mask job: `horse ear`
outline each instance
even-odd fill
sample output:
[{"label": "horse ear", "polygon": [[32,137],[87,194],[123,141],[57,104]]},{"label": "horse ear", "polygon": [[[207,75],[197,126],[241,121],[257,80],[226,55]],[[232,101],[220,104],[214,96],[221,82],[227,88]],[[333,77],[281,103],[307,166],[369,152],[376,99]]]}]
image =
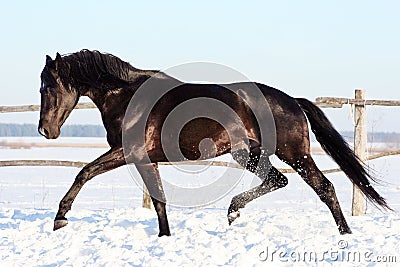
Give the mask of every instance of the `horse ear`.
[{"label": "horse ear", "polygon": [[52,58],[48,55],[46,55],[46,65],[50,63],[52,60]]},{"label": "horse ear", "polygon": [[59,70],[60,66],[61,66],[62,60],[61,55],[57,52],[55,60],[55,69],[56,71]]}]

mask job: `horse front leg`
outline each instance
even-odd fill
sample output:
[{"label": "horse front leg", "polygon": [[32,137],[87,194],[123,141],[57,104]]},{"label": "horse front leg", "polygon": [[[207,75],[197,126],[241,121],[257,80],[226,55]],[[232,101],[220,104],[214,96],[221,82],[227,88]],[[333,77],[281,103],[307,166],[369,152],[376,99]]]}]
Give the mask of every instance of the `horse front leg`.
[{"label": "horse front leg", "polygon": [[60,202],[58,211],[55,218],[53,231],[57,230],[67,225],[68,221],[65,216],[66,214],[71,208],[73,202],[85,183],[94,177],[100,174],[111,170],[126,164],[123,151],[121,147],[116,148],[112,148],[107,152],[92,162],[86,165],[79,173],[76,177],[74,182],[69,190]]},{"label": "horse front leg", "polygon": [[161,178],[159,172],[157,163],[153,163],[151,164],[141,164],[143,165],[136,164],[136,167],[142,178],[148,190],[150,195],[157,214],[159,226],[159,237],[164,236],[171,236],[170,231],[165,205],[166,207],[166,200],[162,184]]}]

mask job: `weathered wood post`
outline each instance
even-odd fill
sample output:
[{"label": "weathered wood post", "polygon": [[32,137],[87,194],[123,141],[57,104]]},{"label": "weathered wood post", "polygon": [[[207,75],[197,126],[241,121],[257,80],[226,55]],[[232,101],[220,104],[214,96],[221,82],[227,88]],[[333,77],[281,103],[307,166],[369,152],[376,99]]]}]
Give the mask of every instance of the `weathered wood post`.
[{"label": "weathered wood post", "polygon": [[[366,157],[367,130],[366,127],[366,107],[365,103],[361,104],[355,104],[354,118],[355,120],[354,143],[354,150],[357,157],[363,162],[365,161]],[[352,215],[353,216],[359,216],[365,214],[365,199],[364,195],[359,188],[355,185],[353,185]],[[355,91],[355,100],[365,100],[365,90],[357,89]]]},{"label": "weathered wood post", "polygon": [[143,194],[142,207],[145,208],[152,209],[152,203],[150,195],[147,188],[145,184],[143,184]]}]

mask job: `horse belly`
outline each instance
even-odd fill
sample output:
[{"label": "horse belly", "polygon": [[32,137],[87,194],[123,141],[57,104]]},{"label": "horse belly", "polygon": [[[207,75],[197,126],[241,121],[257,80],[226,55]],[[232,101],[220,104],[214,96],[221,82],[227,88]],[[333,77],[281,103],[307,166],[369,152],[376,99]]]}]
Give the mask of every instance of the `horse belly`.
[{"label": "horse belly", "polygon": [[231,148],[231,140],[229,134],[221,124],[213,120],[205,118],[199,118],[191,121],[183,127],[179,135],[179,146],[181,151],[185,158],[191,160],[206,159],[215,157],[229,152]]},{"label": "horse belly", "polygon": [[150,158],[152,162],[178,161],[206,159],[215,157],[230,152],[231,146],[231,141],[228,132],[219,123],[207,118],[197,118],[189,122],[182,127],[173,129],[174,130],[171,134],[170,129],[164,133],[160,128],[162,127],[148,127],[146,137],[146,147]]}]

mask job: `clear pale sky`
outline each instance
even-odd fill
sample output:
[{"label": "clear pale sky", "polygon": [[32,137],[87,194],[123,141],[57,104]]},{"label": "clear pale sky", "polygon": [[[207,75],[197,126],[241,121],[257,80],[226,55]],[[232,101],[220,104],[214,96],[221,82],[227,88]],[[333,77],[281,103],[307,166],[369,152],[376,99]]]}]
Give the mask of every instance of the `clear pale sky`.
[{"label": "clear pale sky", "polygon": [[[0,11],[0,74],[0,105],[39,104],[40,73],[44,65],[46,53],[54,57],[56,52],[66,54],[86,48],[111,53],[139,68],[146,69],[164,69],[184,62],[203,61],[219,63],[234,68],[253,80],[273,86],[295,97],[306,97],[312,100],[319,96],[353,97],[355,88],[367,89],[367,97],[371,99],[400,99],[400,1],[190,1],[71,1],[3,1]],[[397,121],[400,114],[400,107],[368,109],[368,128],[377,131],[400,131],[400,125]],[[337,128],[343,130],[352,129],[350,107],[346,106],[342,110],[323,109]],[[80,123],[101,124],[97,111],[75,111],[66,123],[73,124]],[[0,114],[0,122],[37,123],[38,114]]]}]

